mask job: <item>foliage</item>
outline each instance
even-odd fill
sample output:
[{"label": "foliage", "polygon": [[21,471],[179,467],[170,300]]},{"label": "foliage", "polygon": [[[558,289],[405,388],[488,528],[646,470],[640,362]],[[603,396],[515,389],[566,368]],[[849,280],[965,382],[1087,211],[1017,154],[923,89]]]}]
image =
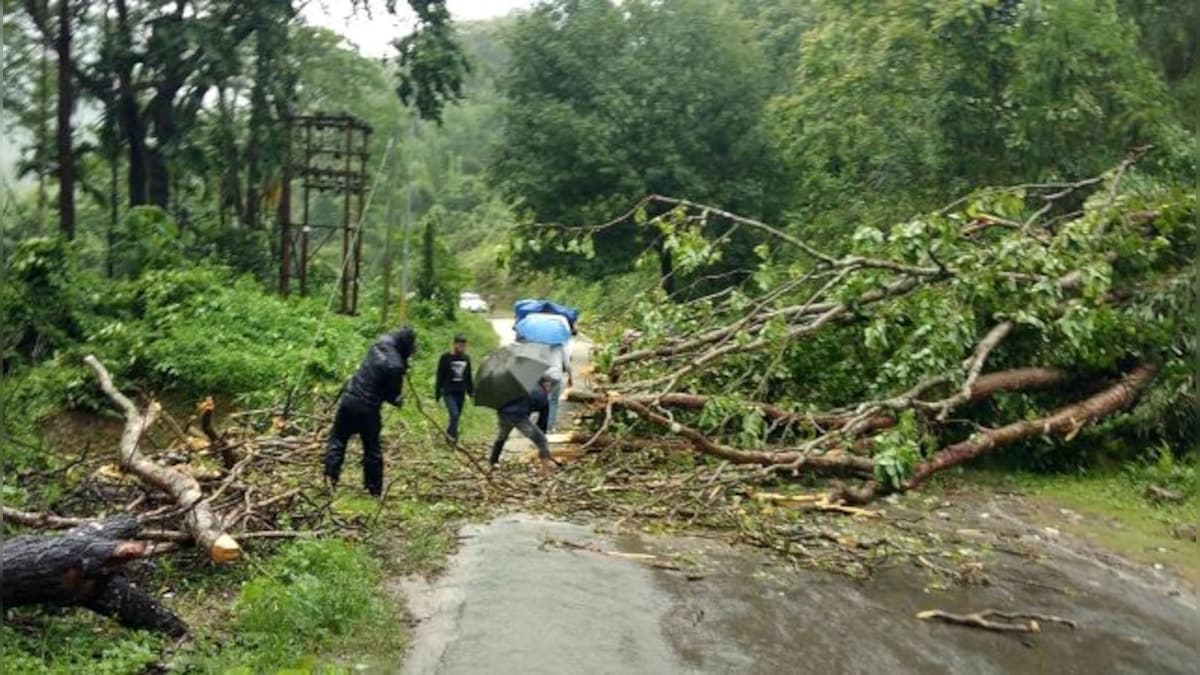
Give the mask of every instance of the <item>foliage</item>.
[{"label": "foliage", "polygon": [[1050,3],[940,3],[887,2],[886,8],[860,3],[822,3],[821,17],[804,36],[793,90],[773,102],[770,125],[795,180],[793,206],[805,218],[844,236],[845,221],[877,222],[931,207],[972,185],[1046,181],[1097,173],[1138,144],[1158,142],[1164,148],[1160,156],[1185,173],[1191,171],[1191,153],[1167,111],[1165,89],[1137,48],[1137,28],[1109,1],[1069,0]]},{"label": "foliage", "polygon": [[876,479],[898,490],[910,475],[913,467],[928,453],[924,452],[930,440],[921,433],[915,414],[911,411],[906,411],[898,417],[896,426],[876,436],[874,456]]},{"label": "foliage", "polygon": [[[761,56],[742,21],[721,4],[707,0],[613,3],[606,0],[566,1],[541,4],[518,20],[509,36],[511,60],[504,83],[508,101],[504,111],[504,135],[495,158],[493,174],[506,195],[536,222],[586,226],[604,221],[645,193],[686,194],[692,197],[755,213],[762,209],[765,147],[759,129],[760,110],[766,95]],[[593,236],[594,255],[569,256],[573,232],[529,226],[513,242],[512,260],[520,266],[569,265],[575,273],[624,270],[654,238],[627,223],[619,223]]]},{"label": "foliage", "polygon": [[[870,401],[891,400],[919,383],[947,377],[928,400],[950,395],[964,386],[969,361],[981,340],[998,323],[1011,321],[1011,332],[988,353],[984,373],[1037,366],[1065,369],[1078,383],[1055,393],[1007,393],[961,411],[964,418],[926,428],[934,413],[925,410],[900,416],[895,427],[872,436],[871,450],[881,482],[898,485],[928,452],[966,439],[980,429],[1043,416],[1128,371],[1137,362],[1156,364],[1160,370],[1132,410],[1084,427],[1074,448],[1098,450],[1091,456],[1062,451],[1049,439],[1009,450],[1007,459],[1019,466],[1047,468],[1093,464],[1098,453],[1116,461],[1135,459],[1160,442],[1180,453],[1189,447],[1195,423],[1196,279],[1189,252],[1197,232],[1195,190],[1160,182],[1125,165],[1081,186],[1066,205],[1042,197],[1062,187],[981,188],[950,207],[881,228],[863,225],[849,240],[849,257],[832,263],[764,252],[760,264],[747,281],[706,299],[670,304],[660,290],[638,293],[607,321],[637,331],[634,349],[666,348],[740,321],[742,328],[710,346],[673,357],[642,359],[624,365],[631,387],[661,392],[667,381],[672,390],[767,402],[792,410],[853,412]],[[758,447],[758,437],[748,425],[729,424],[743,413],[711,402],[701,414],[686,418],[700,430],[744,448]],[[794,332],[817,319],[784,318],[809,303],[847,307],[848,315],[815,329]],[[907,277],[889,269],[893,265],[914,271],[910,287],[885,300],[864,301],[864,297]],[[596,363],[609,365],[623,336],[612,332]],[[712,255],[697,259],[697,272],[712,270]],[[685,245],[697,251],[722,245],[710,240]],[[679,373],[683,364],[704,360],[704,367]],[[703,223],[687,221],[696,234]],[[765,247],[778,240],[763,234]]]},{"label": "foliage", "polygon": [[6,672],[68,675],[84,671],[101,675],[135,675],[143,672],[158,661],[166,639],[140,631],[129,631],[116,626],[115,622],[103,621],[99,627],[95,615],[81,608],[45,613],[22,609],[11,610],[0,624],[0,659]]},{"label": "foliage", "polygon": [[424,119],[434,120],[440,125],[445,104],[461,98],[464,75],[469,69],[469,65],[455,36],[449,10],[444,1],[430,0],[410,0],[409,5],[417,16],[417,24],[412,32],[395,42],[398,53],[399,81],[397,92],[401,100],[407,105],[414,105]]},{"label": "foliage", "polygon": [[306,671],[323,665],[329,667],[328,647],[340,647],[386,635],[396,642],[400,637],[395,630],[377,630],[381,626],[397,627],[398,621],[395,608],[378,591],[381,578],[380,563],[361,546],[336,540],[305,540],[284,546],[253,579],[244,584],[233,607],[229,633],[218,641],[204,641],[180,657],[177,668],[210,672],[276,672],[281,669],[300,668]]},{"label": "foliage", "polygon": [[436,206],[426,215],[422,234],[421,263],[417,284],[417,297],[439,307],[445,320],[453,320],[457,307],[459,292],[466,286],[466,276],[458,265],[457,261],[438,236],[439,226],[444,213],[443,209]]},{"label": "foliage", "polygon": [[135,278],[147,271],[167,269],[181,265],[184,259],[185,245],[182,232],[166,212],[156,206],[139,206],[129,210],[124,217],[121,229],[116,232],[111,254],[114,270],[118,275]]},{"label": "foliage", "polygon": [[77,306],[83,295],[68,273],[74,266],[73,252],[63,240],[37,236],[20,242],[10,257],[4,284],[0,284],[0,313],[6,318],[0,328],[0,363],[4,372],[14,367],[19,361],[40,359],[56,345],[78,339],[81,334],[78,322],[66,308]]}]

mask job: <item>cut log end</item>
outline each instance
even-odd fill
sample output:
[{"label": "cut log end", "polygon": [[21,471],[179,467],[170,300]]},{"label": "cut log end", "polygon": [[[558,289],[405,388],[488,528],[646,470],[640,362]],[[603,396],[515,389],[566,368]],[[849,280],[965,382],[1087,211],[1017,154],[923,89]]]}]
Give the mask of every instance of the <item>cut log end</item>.
[{"label": "cut log end", "polygon": [[209,551],[210,558],[217,563],[227,563],[235,561],[240,558],[242,550],[238,543],[232,537],[227,534],[223,534],[216,539]]}]

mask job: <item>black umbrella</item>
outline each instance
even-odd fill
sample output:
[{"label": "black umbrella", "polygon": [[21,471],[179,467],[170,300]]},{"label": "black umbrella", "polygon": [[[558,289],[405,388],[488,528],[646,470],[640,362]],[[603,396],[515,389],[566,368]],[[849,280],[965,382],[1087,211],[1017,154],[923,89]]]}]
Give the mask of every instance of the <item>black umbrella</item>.
[{"label": "black umbrella", "polygon": [[550,368],[551,355],[549,346],[537,343],[523,342],[508,345],[487,355],[479,370],[475,387],[475,405],[498,409],[516,399],[527,395],[535,387],[542,376]]}]

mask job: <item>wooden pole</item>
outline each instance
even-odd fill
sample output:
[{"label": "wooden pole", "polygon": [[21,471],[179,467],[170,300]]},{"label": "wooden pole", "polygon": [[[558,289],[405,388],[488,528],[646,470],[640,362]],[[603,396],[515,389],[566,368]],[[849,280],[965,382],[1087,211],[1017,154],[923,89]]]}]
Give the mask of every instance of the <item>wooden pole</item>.
[{"label": "wooden pole", "polygon": [[343,244],[340,275],[341,279],[341,314],[352,314],[350,302],[350,257],[352,253],[351,231],[352,227],[350,214],[351,198],[351,190],[348,182],[351,169],[352,133],[349,127],[343,127],[345,164],[345,174],[343,178],[344,199],[343,220]]},{"label": "wooden pole", "polygon": [[279,209],[280,231],[280,295],[285,298],[289,296],[292,259],[291,186],[292,156],[292,120],[290,116],[286,122],[285,152]]},{"label": "wooden pole", "polygon": [[300,290],[301,297],[307,297],[308,293],[307,282],[307,269],[309,261],[308,248],[310,229],[310,190],[308,173],[311,162],[311,144],[312,128],[307,119],[304,123],[304,169],[302,178],[303,206],[303,219],[301,235],[301,248],[299,264]]},{"label": "wooden pole", "polygon": [[363,241],[363,235],[362,231],[365,215],[365,199],[367,188],[367,160],[369,136],[371,132],[367,129],[362,131],[361,153],[359,155],[359,176],[357,184],[357,204],[354,261],[354,275],[352,291],[353,295],[352,304],[352,313],[357,314],[358,310],[358,300],[361,283],[361,265]]},{"label": "wooden pole", "polygon": [[398,113],[394,118],[391,146],[389,153],[388,197],[386,211],[386,228],[383,267],[383,296],[380,320],[381,326],[387,327],[391,304],[391,283],[393,271],[393,243],[395,219],[395,192],[398,173],[397,141],[399,137],[400,122]]}]

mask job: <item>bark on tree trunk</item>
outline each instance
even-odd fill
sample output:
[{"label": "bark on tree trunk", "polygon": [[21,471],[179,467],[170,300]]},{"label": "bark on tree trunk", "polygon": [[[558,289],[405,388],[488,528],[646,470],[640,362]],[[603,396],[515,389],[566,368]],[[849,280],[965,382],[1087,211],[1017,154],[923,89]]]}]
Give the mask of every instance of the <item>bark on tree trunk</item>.
[{"label": "bark on tree trunk", "polygon": [[[1001,391],[1032,391],[1056,388],[1071,382],[1070,374],[1062,370],[1047,368],[1021,368],[980,375],[973,383],[967,401],[972,402],[982,401]],[[815,414],[789,411],[772,405],[748,400],[745,405],[758,408],[766,419],[777,426],[810,425],[820,428],[838,427],[853,418],[853,414]],[[616,400],[616,406],[627,402],[686,410],[702,410],[711,398],[705,395],[679,392],[660,395],[646,394],[620,396]],[[895,426],[895,417],[888,413],[880,413],[861,422],[855,429],[859,435]],[[604,405],[609,399],[602,393],[572,390],[567,397],[573,402],[596,405]]]},{"label": "bark on tree trunk", "polygon": [[170,189],[169,170],[161,147],[156,147],[147,153],[147,161],[149,202],[160,207],[165,210],[169,209]]},{"label": "bark on tree trunk", "polygon": [[36,152],[38,180],[37,199],[37,218],[39,235],[43,233],[46,223],[45,213],[47,200],[46,195],[48,144],[48,90],[49,86],[48,55],[48,46],[44,39],[42,45],[40,65],[40,85],[38,89],[38,95],[39,99],[38,112],[37,148]]},{"label": "bark on tree trunk", "polygon": [[188,628],[180,618],[149,595],[132,585],[120,569],[128,561],[143,557],[153,551],[150,543],[136,539],[139,526],[134,518],[126,516],[76,527],[60,536],[25,535],[9,538],[0,545],[0,606],[6,607],[44,603],[84,606],[98,613],[115,618],[126,627],[152,630],[176,636],[184,634]]},{"label": "bark on tree trunk", "polygon": [[[141,119],[132,73],[133,64],[128,56],[123,56],[119,62],[118,75],[118,104],[121,129],[128,144],[128,181],[129,203],[132,208],[146,203],[147,176],[146,169],[146,131]],[[117,20],[119,35],[117,42],[121,52],[127,55],[132,52],[132,29],[129,22],[127,3],[123,0],[116,0]]]},{"label": "bark on tree trunk", "polygon": [[74,177],[74,161],[72,149],[72,137],[71,116],[74,105],[71,46],[72,37],[71,4],[70,0],[60,0],[58,10],[58,33],[56,41],[56,49],[58,57],[57,145],[59,185],[59,230],[64,239],[71,240],[75,237]]},{"label": "bark on tree trunk", "polygon": [[976,434],[964,441],[949,446],[937,452],[928,460],[917,465],[905,485],[906,489],[914,488],[934,473],[977,457],[997,447],[1044,435],[1056,435],[1071,438],[1083,427],[1130,405],[1144,386],[1153,378],[1157,368],[1149,365],[1140,365],[1118,383],[1083,401],[1061,408],[1048,417],[1032,420],[1025,420]]},{"label": "bark on tree trunk", "polygon": [[661,288],[669,297],[674,295],[675,289],[675,283],[673,271],[673,262],[671,252],[666,248],[665,243],[660,241],[658,244],[658,254],[660,265],[660,284]]}]

